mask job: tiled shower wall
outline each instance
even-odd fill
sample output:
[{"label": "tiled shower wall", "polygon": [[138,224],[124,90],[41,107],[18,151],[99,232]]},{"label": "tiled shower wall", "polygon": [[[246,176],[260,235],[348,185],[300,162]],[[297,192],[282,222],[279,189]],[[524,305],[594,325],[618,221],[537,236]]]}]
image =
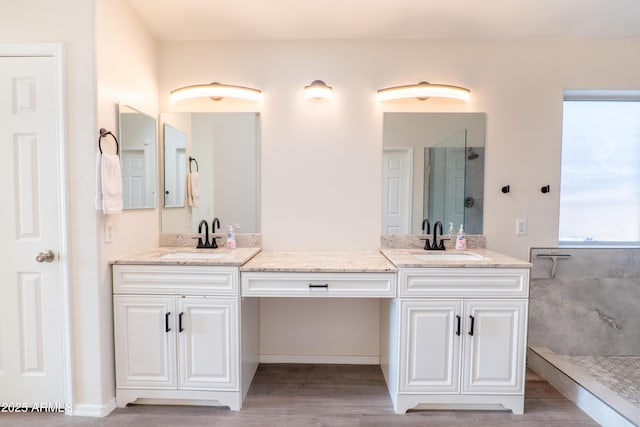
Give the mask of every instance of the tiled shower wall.
[{"label": "tiled shower wall", "polygon": [[[529,347],[544,346],[558,354],[603,356],[608,355],[640,355],[640,248],[613,249],[599,248],[531,248],[530,259],[533,265],[531,272],[529,328]],[[570,258],[558,259],[555,277],[551,278],[552,259],[538,258],[538,254],[568,254]]]}]

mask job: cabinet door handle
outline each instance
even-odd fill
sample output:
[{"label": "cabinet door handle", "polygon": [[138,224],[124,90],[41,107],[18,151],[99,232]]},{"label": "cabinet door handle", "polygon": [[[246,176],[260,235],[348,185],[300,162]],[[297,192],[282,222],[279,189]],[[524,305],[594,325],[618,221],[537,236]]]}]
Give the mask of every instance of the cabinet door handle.
[{"label": "cabinet door handle", "polygon": [[169,317],[171,313],[172,312],[169,312],[165,313],[165,332],[167,333],[171,331],[170,327],[169,326]]},{"label": "cabinet door handle", "polygon": [[328,290],[329,285],[327,284],[310,284],[308,285],[310,289],[319,288],[327,288]]},{"label": "cabinet door handle", "polygon": [[461,316],[457,315],[456,314],[457,328],[455,334],[458,336],[462,335],[461,334]]},{"label": "cabinet door handle", "polygon": [[475,335],[474,334],[474,321],[475,321],[474,317],[470,315],[470,329],[468,333],[471,336]]},{"label": "cabinet door handle", "polygon": [[182,313],[179,313],[179,332],[183,332],[184,331],[183,326],[182,320],[183,318],[184,312],[180,312]]}]

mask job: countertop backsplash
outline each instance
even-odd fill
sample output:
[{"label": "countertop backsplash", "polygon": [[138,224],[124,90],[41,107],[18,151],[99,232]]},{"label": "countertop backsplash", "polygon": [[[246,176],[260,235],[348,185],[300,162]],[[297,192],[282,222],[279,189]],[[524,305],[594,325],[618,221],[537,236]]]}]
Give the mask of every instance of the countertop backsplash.
[{"label": "countertop backsplash", "polygon": [[[200,235],[196,233],[186,233],[182,234],[168,233],[160,233],[159,240],[159,247],[196,247],[198,239]],[[261,248],[261,234],[257,233],[235,233],[236,247],[255,248]],[[216,233],[215,235],[218,246],[223,248],[226,241],[226,233]]]},{"label": "countertop backsplash", "polygon": [[[427,235],[407,234],[391,234],[387,235],[381,235],[380,248],[401,249],[423,249],[425,245],[425,241],[419,239],[424,238],[429,238],[431,241],[431,234]],[[482,249],[486,247],[486,236],[482,235],[465,235],[468,249]],[[458,235],[443,235],[442,238],[450,240],[445,240],[445,247],[448,249],[455,249],[455,242]]]}]

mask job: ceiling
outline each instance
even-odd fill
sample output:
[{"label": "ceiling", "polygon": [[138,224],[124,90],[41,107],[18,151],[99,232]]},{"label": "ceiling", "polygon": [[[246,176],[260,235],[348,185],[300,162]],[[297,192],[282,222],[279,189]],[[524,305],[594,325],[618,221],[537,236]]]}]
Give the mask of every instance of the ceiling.
[{"label": "ceiling", "polygon": [[487,39],[555,38],[640,38],[640,0],[348,0],[128,0],[157,40],[242,40],[409,39]]}]

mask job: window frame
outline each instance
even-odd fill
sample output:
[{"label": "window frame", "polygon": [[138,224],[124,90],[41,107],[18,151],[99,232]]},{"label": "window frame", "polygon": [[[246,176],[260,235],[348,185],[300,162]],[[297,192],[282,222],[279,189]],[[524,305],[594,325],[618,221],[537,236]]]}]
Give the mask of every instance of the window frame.
[{"label": "window frame", "polygon": [[[565,102],[570,101],[621,102],[635,102],[640,104],[640,90],[577,90],[572,89],[564,91],[562,102],[561,152],[564,141],[562,137],[564,133],[565,106]],[[630,241],[598,240],[596,241],[583,240],[585,241],[563,240],[560,239],[560,214],[562,195],[562,176],[563,160],[561,154],[560,165],[560,195],[558,209],[558,230],[557,241],[559,247],[568,248],[635,248],[640,247],[640,240]],[[640,188],[640,181],[637,186]]]}]

